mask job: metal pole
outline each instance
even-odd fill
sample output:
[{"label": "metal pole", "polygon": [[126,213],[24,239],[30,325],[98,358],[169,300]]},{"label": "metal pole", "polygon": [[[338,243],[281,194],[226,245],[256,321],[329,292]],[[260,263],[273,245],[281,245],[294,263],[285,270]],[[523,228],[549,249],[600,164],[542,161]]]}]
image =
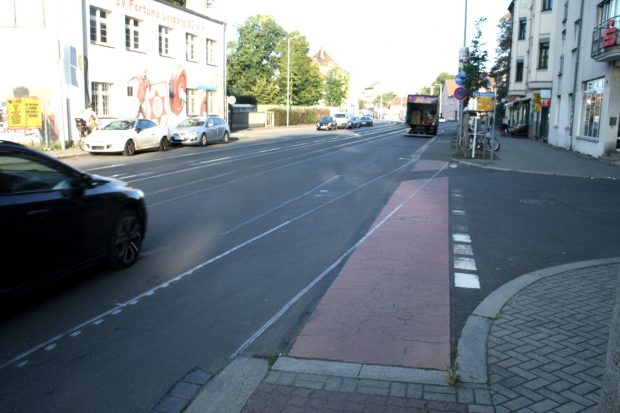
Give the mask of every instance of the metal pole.
[{"label": "metal pole", "polygon": [[[457,139],[460,138],[466,148],[466,141],[467,131],[464,125],[464,112],[463,101],[459,101],[458,107],[459,117],[459,129],[457,135]],[[464,25],[463,48],[464,50],[466,47],[467,20],[468,0],[465,0]]]},{"label": "metal pole", "polygon": [[478,116],[476,116],[474,120],[474,132],[472,142],[472,149],[471,156],[473,160],[475,157],[475,153],[477,136],[478,120]]},{"label": "metal pole", "polygon": [[290,100],[290,39],[291,41],[290,36],[287,40],[287,105],[286,124],[287,128],[289,126]]}]

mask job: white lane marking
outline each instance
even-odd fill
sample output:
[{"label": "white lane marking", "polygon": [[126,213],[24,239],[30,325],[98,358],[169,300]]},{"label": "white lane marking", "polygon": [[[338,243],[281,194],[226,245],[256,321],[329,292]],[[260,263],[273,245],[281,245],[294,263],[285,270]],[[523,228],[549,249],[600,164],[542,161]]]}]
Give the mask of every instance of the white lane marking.
[{"label": "white lane marking", "polygon": [[50,345],[49,344],[46,348],[45,346],[45,351],[50,351],[57,347],[57,345],[58,344],[54,343]]},{"label": "white lane marking", "polygon": [[[165,176],[182,173],[201,168],[205,168],[212,165],[201,165],[172,171],[137,179],[130,181],[131,183],[149,179],[153,179]],[[319,149],[314,153],[322,151],[332,150],[336,148],[362,144],[371,142],[373,137],[366,137],[365,139],[357,140],[359,139],[351,138],[340,139],[346,141],[334,147],[324,148]],[[229,162],[233,162],[239,160],[245,160],[266,155],[258,152],[256,153],[244,154],[230,159]],[[313,158],[309,158],[299,161],[293,162],[287,165],[283,165],[282,167],[273,169],[275,170],[301,162],[309,161],[323,156],[327,156],[334,153],[332,152],[317,156]],[[391,132],[381,136],[377,139],[383,139],[391,135],[401,133],[400,129],[399,131]],[[288,146],[281,151],[289,150],[290,146]],[[280,159],[279,161],[290,159],[293,157]],[[315,145],[318,144],[314,141],[309,144]],[[163,192],[161,189],[155,192]],[[322,143],[324,141],[319,141],[318,143]],[[294,157],[298,157],[301,155],[296,155]],[[172,188],[178,188],[176,186]]]},{"label": "white lane marking", "polygon": [[453,246],[453,253],[456,255],[466,255],[473,256],[473,250],[470,244],[464,244],[454,243]]},{"label": "white lane marking", "polygon": [[475,261],[473,258],[463,257],[455,257],[454,260],[454,268],[457,269],[471,271],[475,271],[477,270]]},{"label": "white lane marking", "polygon": [[245,221],[230,229],[222,234],[227,235],[253,222],[262,218],[271,213],[304,197],[309,195],[317,190],[322,187],[328,184],[339,177],[339,175],[336,175],[316,187],[297,196],[293,197],[282,203],[268,210]]},{"label": "white lane marking", "polygon": [[[418,194],[430,182],[446,168],[447,164],[444,164],[444,166],[422,185],[406,198],[403,202],[398,205],[378,223],[374,227],[370,229],[368,233],[361,238],[351,247],[346,251],[303,289],[288,302],[269,320],[251,336],[233,353],[229,357],[229,359],[234,359],[244,351],[259,337],[268,329],[291,307],[320,281],[335,268],[346,258],[351,254],[368,238],[408,202]],[[432,141],[432,139],[415,153],[421,152],[413,158],[418,159]]]},{"label": "white lane marking", "polygon": [[[250,177],[267,173],[272,173],[278,170],[290,167],[294,165],[333,155],[335,151],[331,151],[319,155],[294,161],[265,171],[261,171],[251,174],[247,174],[235,179],[230,180],[223,184],[216,185],[188,193],[149,204],[151,208],[192,196],[223,186],[242,179],[246,179]],[[176,189],[187,184],[182,184],[147,193],[147,195],[164,192],[172,189]],[[368,139],[352,143],[350,142],[335,146],[340,147],[356,144],[359,145],[372,142]],[[383,136],[385,137],[399,133],[401,131],[397,131]],[[401,168],[411,164],[411,161],[417,160],[413,158],[410,162],[403,164]],[[213,177],[198,180],[191,183],[196,183],[208,179],[215,178]],[[232,173],[233,172],[228,172],[217,176],[218,177],[224,176]],[[293,157],[289,157],[281,160],[287,160]]]},{"label": "white lane marking", "polygon": [[29,360],[25,360],[21,362],[16,365],[16,367],[21,368],[25,366],[29,363]]},{"label": "white lane marking", "polygon": [[466,211],[462,210],[455,209],[451,211],[453,215],[460,216],[465,216],[465,212]]},{"label": "white lane marking", "polygon": [[452,236],[454,242],[459,242],[471,244],[471,239],[469,234],[461,233],[453,233]]},{"label": "white lane marking", "polygon": [[[413,154],[410,161],[401,166],[374,178],[360,186],[344,193],[333,199],[290,220],[276,226],[198,265],[155,287],[128,300],[124,303],[119,303],[114,307],[28,350],[0,365],[0,370],[21,361],[33,353],[50,345],[67,336],[76,337],[83,328],[127,306],[137,304],[141,298],[153,295],[157,290],[167,287],[172,283],[179,281],[206,266],[228,255],[273,233],[295,221],[299,220],[336,201],[387,176],[405,168],[419,159],[421,155],[434,140],[430,140]],[[327,269],[323,276],[334,268],[360,244],[369,236],[404,204],[426,186],[428,182],[445,169],[446,164],[438,171],[424,184],[389,215],[352,247]],[[271,319],[273,324],[286,310],[284,309]],[[311,287],[303,290],[296,297],[302,297]],[[257,337],[266,330],[268,326],[256,336]],[[250,340],[246,341],[248,346],[251,344]],[[321,279],[317,279],[312,286]],[[295,302],[290,302],[290,307]]]},{"label": "white lane marking", "polygon": [[116,165],[102,166],[104,167],[91,168],[86,171],[94,171],[106,169],[118,167],[125,166],[128,164],[114,164]]},{"label": "white lane marking", "polygon": [[478,276],[476,274],[460,273],[455,273],[455,287],[463,288],[480,289],[480,284]]},{"label": "white lane marking", "polygon": [[225,252],[202,263],[178,275],[172,279],[134,297],[123,303],[118,303],[115,307],[104,312],[40,344],[30,349],[8,361],[0,365],[0,371],[8,366],[25,358],[31,354],[41,349],[47,349],[48,346],[52,345],[62,338],[70,335],[74,337],[74,333],[89,325],[93,324],[120,309],[129,305],[134,305],[138,303],[140,299],[152,295],[164,285],[168,286],[169,283],[178,281],[192,274],[198,270],[270,234],[288,225],[292,221],[287,221],[271,229],[232,248]]},{"label": "white lane marking", "polygon": [[81,330],[78,330],[73,332],[69,335],[72,337],[76,337],[80,335],[81,334]]},{"label": "white lane marking", "polygon": [[259,151],[258,153],[264,153],[276,151],[281,149],[281,147],[275,147],[277,148],[272,148]]},{"label": "white lane marking", "polygon": [[210,160],[198,162],[201,164],[204,164],[216,162],[226,160],[231,159],[231,157],[224,157],[222,158],[218,158]]}]

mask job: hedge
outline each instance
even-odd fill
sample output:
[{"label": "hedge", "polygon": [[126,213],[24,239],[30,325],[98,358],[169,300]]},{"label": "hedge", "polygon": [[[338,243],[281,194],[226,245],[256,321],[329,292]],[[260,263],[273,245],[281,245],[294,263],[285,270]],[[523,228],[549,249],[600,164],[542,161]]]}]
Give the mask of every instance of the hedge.
[{"label": "hedge", "polygon": [[[289,125],[315,124],[321,116],[326,116],[330,115],[329,109],[306,108],[302,109],[291,109],[289,115]],[[274,126],[286,126],[286,109],[273,109],[274,115]]]}]

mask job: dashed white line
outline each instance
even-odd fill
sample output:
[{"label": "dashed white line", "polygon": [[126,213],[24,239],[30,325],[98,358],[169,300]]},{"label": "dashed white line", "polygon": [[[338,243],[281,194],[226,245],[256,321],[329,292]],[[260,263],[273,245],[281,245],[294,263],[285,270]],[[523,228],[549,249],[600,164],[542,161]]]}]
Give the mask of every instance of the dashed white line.
[{"label": "dashed white line", "polygon": [[478,276],[476,274],[460,273],[455,273],[455,286],[461,288],[480,289],[480,284]]},{"label": "dashed white line", "polygon": [[454,244],[453,245],[453,253],[456,255],[465,255],[472,256],[473,254],[473,250],[470,244],[462,244],[456,243]]},{"label": "dashed white line", "polygon": [[472,271],[476,271],[477,269],[475,261],[473,258],[456,256],[454,259],[454,268],[456,269]]},{"label": "dashed white line", "polygon": [[467,243],[469,244],[471,243],[471,239],[469,234],[459,233],[455,233],[452,235],[454,243],[455,242]]}]

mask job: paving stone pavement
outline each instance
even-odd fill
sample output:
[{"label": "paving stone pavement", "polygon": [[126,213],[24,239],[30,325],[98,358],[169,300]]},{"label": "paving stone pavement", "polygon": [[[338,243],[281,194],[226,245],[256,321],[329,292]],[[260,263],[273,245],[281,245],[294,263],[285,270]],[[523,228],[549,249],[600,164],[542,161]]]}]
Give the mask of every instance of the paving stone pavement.
[{"label": "paving stone pavement", "polygon": [[617,265],[606,265],[571,271],[541,279],[525,288],[510,299],[502,309],[500,317],[492,323],[488,344],[488,361],[489,381],[493,405],[497,413],[510,412],[598,412],[602,376],[604,368],[612,312],[615,301],[615,282],[617,274]]}]

